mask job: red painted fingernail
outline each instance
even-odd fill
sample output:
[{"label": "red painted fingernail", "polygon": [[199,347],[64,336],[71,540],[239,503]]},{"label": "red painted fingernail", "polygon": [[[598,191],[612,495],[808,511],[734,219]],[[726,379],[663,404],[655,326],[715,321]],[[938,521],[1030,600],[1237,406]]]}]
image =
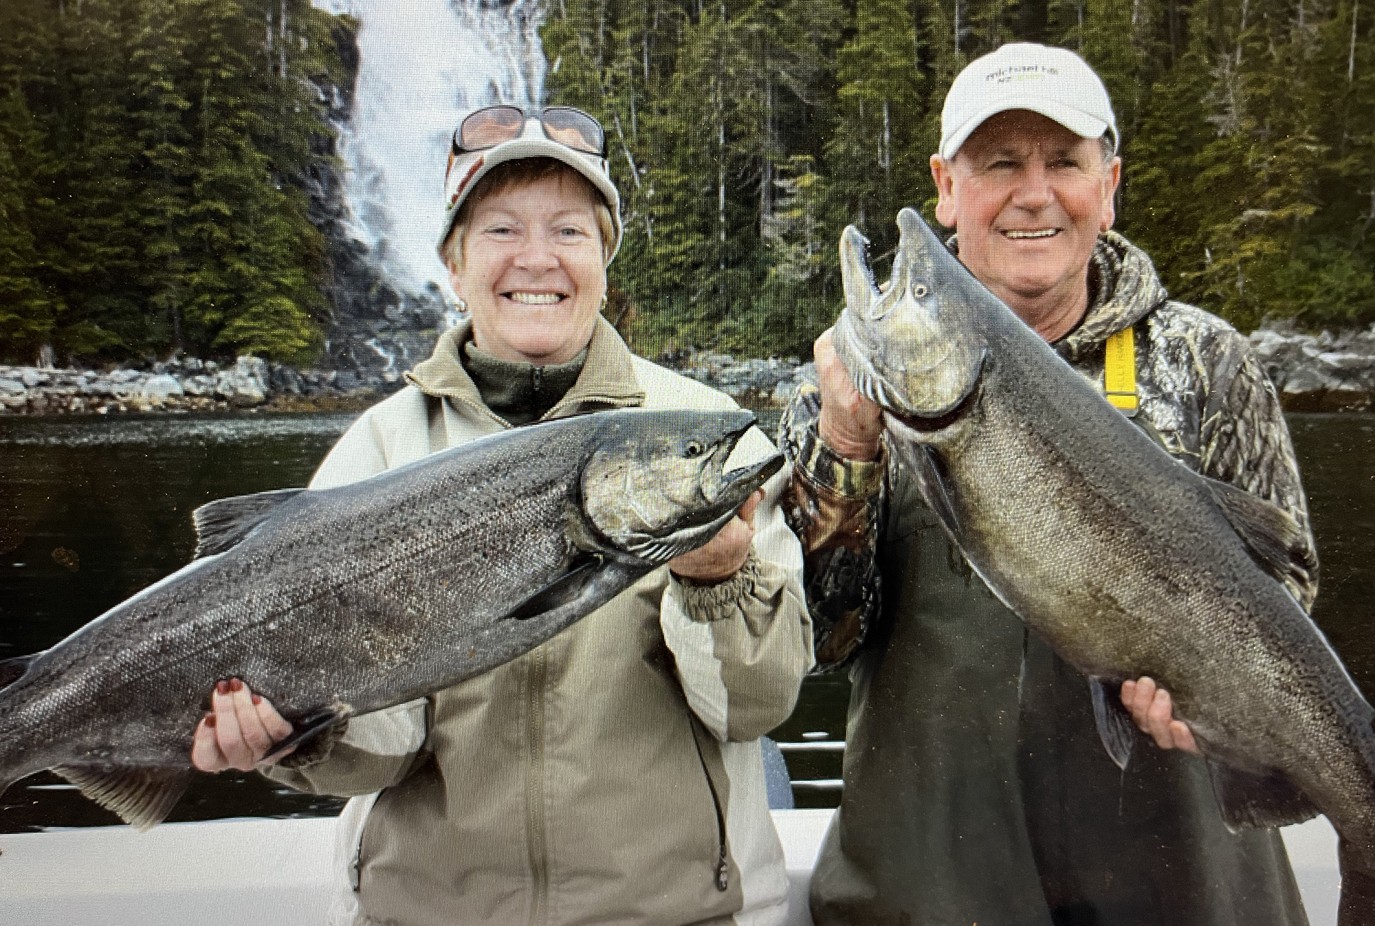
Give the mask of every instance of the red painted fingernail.
[{"label": "red painted fingernail", "polygon": [[244,687],[242,680],[238,678],[232,678],[229,682],[230,691],[236,692],[241,691]]},{"label": "red painted fingernail", "polygon": [[216,717],[212,714],[207,714],[204,720],[204,723],[207,728],[214,728],[216,724]]},{"label": "red painted fingernail", "polygon": [[251,696],[252,703],[255,705],[258,705],[262,703],[262,698],[258,693],[253,693]]},{"label": "red painted fingernail", "polygon": [[219,680],[216,684],[216,691],[220,694],[227,694],[229,691],[229,682],[226,680]]}]

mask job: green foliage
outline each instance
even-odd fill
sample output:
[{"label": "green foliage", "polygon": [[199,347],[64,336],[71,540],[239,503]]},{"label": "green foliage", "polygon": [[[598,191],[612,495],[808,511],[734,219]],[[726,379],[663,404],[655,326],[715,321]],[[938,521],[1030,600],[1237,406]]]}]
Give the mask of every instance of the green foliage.
[{"label": "green foliage", "polygon": [[[880,270],[895,241],[894,214],[905,204],[929,210],[934,197],[927,160],[936,147],[943,94],[964,63],[1008,40],[1040,41],[1075,48],[1100,72],[1114,99],[1123,138],[1124,179],[1117,226],[1152,255],[1170,291],[1246,326],[1289,318],[1306,327],[1375,323],[1375,5],[1363,0],[561,0],[546,7],[542,28],[550,100],[584,107],[604,119],[623,204],[626,238],[610,276],[618,304],[634,306],[631,339],[647,354],[693,346],[803,356],[841,304],[835,242],[843,226],[856,223],[869,238]],[[49,346],[64,360],[119,360],[186,352],[211,356],[247,351],[279,359],[308,361],[321,346],[323,242],[310,221],[301,182],[317,161],[312,144],[327,130],[311,78],[340,75],[332,31],[351,25],[312,8],[308,0],[5,0],[0,5],[0,359],[27,359]]]},{"label": "green foliage", "polygon": [[40,278],[40,251],[35,235],[45,205],[37,180],[41,158],[41,139],[16,80],[0,98],[0,343],[9,344],[17,355],[32,358],[50,338],[60,306],[46,290]]},{"label": "green foliage", "polygon": [[1171,293],[1217,311],[1245,329],[1269,318],[1310,326],[1375,323],[1375,8],[1358,0],[1169,0],[790,0],[780,3],[744,0],[563,0],[551,8],[542,35],[551,63],[550,98],[585,107],[606,119],[626,208],[627,241],[612,270],[614,283],[638,309],[635,333],[641,350],[736,346],[752,353],[807,353],[811,339],[833,319],[840,302],[835,242],[845,224],[859,225],[880,265],[895,243],[894,214],[904,204],[929,209],[935,197],[927,162],[936,147],[944,92],[964,63],[1008,40],[1038,41],[1077,49],[1101,74],[1115,102],[1123,142],[1124,182],[1118,203],[1118,227],[1152,253]]},{"label": "green foliage", "polygon": [[312,8],[308,0],[17,0],[0,10],[0,236],[0,358],[28,360],[44,346],[66,362],[119,361],[187,353],[210,357],[252,352],[275,359],[309,362],[321,346],[323,241],[310,221],[301,182],[315,161],[311,141],[329,132],[311,76],[339,74],[331,33],[335,19]]}]

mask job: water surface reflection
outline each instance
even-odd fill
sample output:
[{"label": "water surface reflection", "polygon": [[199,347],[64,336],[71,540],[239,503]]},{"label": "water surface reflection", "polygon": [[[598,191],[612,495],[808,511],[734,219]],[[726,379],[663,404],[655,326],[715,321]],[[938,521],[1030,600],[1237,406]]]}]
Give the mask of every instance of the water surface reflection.
[{"label": "water surface reflection", "polygon": [[[0,659],[44,649],[115,604],[184,564],[196,546],[189,516],[196,507],[215,498],[304,484],[323,454],[355,416],[348,414],[176,416],[112,418],[0,419]],[[1296,415],[1290,421],[1305,477],[1322,564],[1322,585],[1314,614],[1366,692],[1375,691],[1375,637],[1369,630],[1375,591],[1375,574],[1368,567],[1375,550],[1375,415]],[[276,788],[255,775],[199,777],[171,819],[330,813],[340,803]],[[0,797],[0,831],[115,822],[54,776],[41,775]],[[785,741],[843,739],[848,685],[843,677],[827,676],[807,681],[795,715],[775,733]],[[840,777],[839,753],[816,749],[788,754],[793,779],[835,779]],[[835,792],[800,788],[796,797],[800,806],[834,806]],[[764,413],[766,427],[777,416]]]}]

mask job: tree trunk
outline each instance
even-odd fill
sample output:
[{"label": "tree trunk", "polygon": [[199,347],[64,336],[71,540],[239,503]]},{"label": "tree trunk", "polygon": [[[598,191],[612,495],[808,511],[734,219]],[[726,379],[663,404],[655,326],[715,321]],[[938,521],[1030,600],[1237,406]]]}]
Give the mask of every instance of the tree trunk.
[{"label": "tree trunk", "polygon": [[280,0],[279,43],[279,63],[280,67],[279,76],[285,79],[287,75],[288,15],[287,0]]},{"label": "tree trunk", "polygon": [[1354,71],[1356,44],[1358,32],[1357,25],[1357,17],[1359,4],[1359,0],[1353,1],[1351,38],[1349,47],[1348,66],[1348,84],[1354,82]]},{"label": "tree trunk", "polygon": [[773,99],[773,85],[771,79],[766,78],[764,89],[764,121],[763,148],[761,155],[761,171],[759,205],[759,220],[758,225],[762,241],[767,220],[774,212],[773,195],[774,176],[772,154],[774,150]]}]

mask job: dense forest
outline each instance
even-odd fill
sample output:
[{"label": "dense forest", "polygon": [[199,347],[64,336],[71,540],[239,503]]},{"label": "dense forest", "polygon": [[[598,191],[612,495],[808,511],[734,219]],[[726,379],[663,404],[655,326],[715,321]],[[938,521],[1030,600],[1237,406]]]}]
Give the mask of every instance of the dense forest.
[{"label": "dense forest", "polygon": [[330,148],[311,144],[327,136],[324,99],[311,77],[341,76],[332,32],[339,24],[304,0],[1,0],[0,5],[0,357],[31,362],[42,354],[61,362],[164,357],[180,352],[207,357],[254,353],[280,360],[311,361],[322,344],[324,238],[309,220],[305,181]]},{"label": "dense forest", "polygon": [[1116,227],[1152,254],[1172,295],[1209,307],[1247,330],[1267,320],[1292,319],[1302,327],[1365,325],[1375,318],[1375,3],[1351,0],[819,0],[554,0],[542,34],[550,67],[550,97],[605,115],[625,205],[627,239],[613,271],[658,343],[714,341],[727,349],[797,351],[834,316],[839,302],[835,243],[844,224],[857,223],[880,255],[894,243],[894,215],[903,204],[929,208],[935,191],[928,172],[945,91],[965,62],[1009,40],[1039,41],[1077,49],[1106,80],[1124,138],[1124,176]]},{"label": "dense forest", "polygon": [[[1285,318],[1305,328],[1370,324],[1375,312],[1375,1],[1345,0],[548,0],[543,27],[549,101],[582,106],[605,120],[624,205],[627,240],[612,270],[613,314],[631,308],[641,350],[707,345],[744,354],[801,353],[839,308],[836,238],[845,223],[858,223],[881,256],[894,242],[893,216],[902,205],[931,206],[928,156],[935,149],[944,90],[965,62],[1008,40],[1035,40],[1075,48],[1104,75],[1124,137],[1118,228],[1153,255],[1172,294],[1216,310],[1243,329]],[[324,239],[309,222],[307,179],[328,152],[322,83],[341,74],[335,42],[352,25],[295,0],[4,0],[0,5],[0,359],[86,361],[245,353],[304,363],[318,355],[326,313]]]}]

